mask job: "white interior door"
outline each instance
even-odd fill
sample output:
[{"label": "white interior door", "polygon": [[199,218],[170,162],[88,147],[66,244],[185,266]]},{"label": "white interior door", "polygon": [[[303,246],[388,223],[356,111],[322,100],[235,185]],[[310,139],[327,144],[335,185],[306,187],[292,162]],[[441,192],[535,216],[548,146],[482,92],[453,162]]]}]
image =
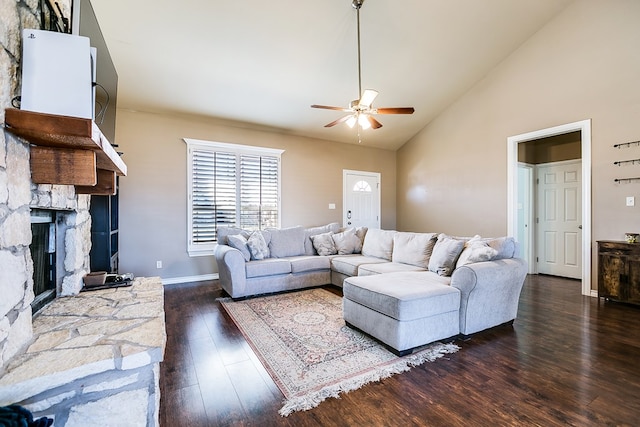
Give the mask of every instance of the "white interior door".
[{"label": "white interior door", "polygon": [[380,174],[378,173],[343,170],[343,225],[346,227],[357,227],[364,226],[370,228],[380,228]]},{"label": "white interior door", "polygon": [[582,275],[582,204],[581,161],[572,161],[552,163],[538,166],[538,216],[537,248],[538,252],[538,273],[580,279]]}]

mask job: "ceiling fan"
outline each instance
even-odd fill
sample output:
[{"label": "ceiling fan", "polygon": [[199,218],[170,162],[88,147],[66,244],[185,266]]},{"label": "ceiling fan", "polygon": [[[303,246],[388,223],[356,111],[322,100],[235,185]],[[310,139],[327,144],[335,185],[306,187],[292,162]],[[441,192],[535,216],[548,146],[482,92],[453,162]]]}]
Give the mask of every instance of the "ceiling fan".
[{"label": "ceiling fan", "polygon": [[365,129],[371,128],[376,129],[383,127],[381,123],[372,116],[375,114],[411,114],[415,111],[413,107],[397,107],[373,108],[372,104],[378,94],[377,90],[369,89],[362,91],[361,74],[361,58],[360,35],[360,10],[365,0],[352,0],[352,7],[357,11],[357,30],[358,64],[358,88],[360,98],[350,102],[349,107],[338,107],[314,104],[310,106],[314,108],[334,110],[350,113],[336,120],[325,125],[325,127],[332,127],[345,121],[350,128],[357,124],[360,128]]}]

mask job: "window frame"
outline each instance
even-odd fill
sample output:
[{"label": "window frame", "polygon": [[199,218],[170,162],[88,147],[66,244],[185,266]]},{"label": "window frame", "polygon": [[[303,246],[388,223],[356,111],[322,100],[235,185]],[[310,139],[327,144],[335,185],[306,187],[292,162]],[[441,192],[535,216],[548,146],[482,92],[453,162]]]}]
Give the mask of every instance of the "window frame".
[{"label": "window frame", "polygon": [[[240,156],[251,156],[272,157],[277,158],[277,199],[278,203],[277,210],[277,227],[280,227],[281,219],[281,185],[282,181],[281,166],[282,165],[281,156],[286,150],[245,145],[195,139],[187,138],[182,139],[187,145],[187,154],[186,158],[187,164],[187,249],[189,256],[193,257],[213,255],[216,247],[218,245],[217,240],[210,243],[193,243],[193,197],[192,199],[194,179],[193,172],[193,149],[197,150],[233,154],[236,156],[236,172],[239,172],[240,162],[239,160]],[[237,185],[236,192],[236,207],[240,196],[240,175],[238,174],[236,178]],[[239,214],[236,217],[236,227],[240,219]]]}]

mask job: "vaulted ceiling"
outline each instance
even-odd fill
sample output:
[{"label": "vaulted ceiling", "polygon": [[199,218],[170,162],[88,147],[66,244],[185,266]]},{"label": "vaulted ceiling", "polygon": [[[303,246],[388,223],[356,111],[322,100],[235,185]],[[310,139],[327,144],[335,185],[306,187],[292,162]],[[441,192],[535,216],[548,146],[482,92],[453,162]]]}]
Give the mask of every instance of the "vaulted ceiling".
[{"label": "vaulted ceiling", "polygon": [[[172,0],[139,1],[123,0],[91,0],[119,76],[118,107],[142,111],[197,115],[238,125],[271,129],[280,132],[348,143],[358,143],[356,131],[343,124],[329,129],[323,126],[343,115],[337,111],[311,109],[310,104],[346,106],[358,96],[356,12],[349,0],[296,1]],[[362,86],[380,91],[373,107],[415,107],[414,115],[378,115],[382,129],[362,131],[362,144],[395,151],[469,89],[569,4],[571,0],[366,0],[361,10]]]}]

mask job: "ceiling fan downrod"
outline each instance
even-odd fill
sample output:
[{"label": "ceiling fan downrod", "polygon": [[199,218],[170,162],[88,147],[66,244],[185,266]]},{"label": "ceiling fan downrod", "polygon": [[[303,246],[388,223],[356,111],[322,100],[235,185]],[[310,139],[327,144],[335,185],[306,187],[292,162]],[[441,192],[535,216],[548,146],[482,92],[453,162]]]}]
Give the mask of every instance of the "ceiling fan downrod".
[{"label": "ceiling fan downrod", "polygon": [[348,108],[314,104],[310,107],[315,108],[342,111],[350,114],[346,115],[325,125],[325,127],[332,127],[341,123],[346,123],[349,127],[353,127],[358,123],[358,138],[360,142],[360,128],[365,129],[371,128],[378,129],[383,125],[372,116],[375,114],[412,114],[414,111],[413,107],[373,108],[372,105],[378,94],[377,90],[368,89],[363,92],[362,88],[361,67],[361,45],[360,22],[360,10],[365,0],[352,0],[352,7],[357,11],[357,43],[358,77],[358,98],[350,102]]},{"label": "ceiling fan downrod", "polygon": [[360,10],[365,0],[353,0],[352,6],[357,12],[357,44],[358,74],[358,100],[362,95],[361,72],[361,47],[360,24]]}]

